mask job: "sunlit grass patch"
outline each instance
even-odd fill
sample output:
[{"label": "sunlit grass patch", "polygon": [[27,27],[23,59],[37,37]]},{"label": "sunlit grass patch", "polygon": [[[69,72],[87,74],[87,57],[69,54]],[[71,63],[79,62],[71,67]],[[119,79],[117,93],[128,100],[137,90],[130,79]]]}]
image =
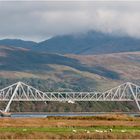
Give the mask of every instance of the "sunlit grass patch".
[{"label": "sunlit grass patch", "polygon": [[96,132],[96,130],[99,130],[105,132],[110,132],[110,129],[112,129],[111,133],[112,132],[122,132],[122,130],[125,130],[125,132],[140,132],[140,127],[134,127],[114,126],[110,127],[106,126],[95,126],[93,127],[8,127],[0,128],[0,132],[25,132],[23,133],[32,132],[53,132],[51,133],[56,132],[73,132],[73,130],[76,130],[76,132],[86,132],[84,131]]}]

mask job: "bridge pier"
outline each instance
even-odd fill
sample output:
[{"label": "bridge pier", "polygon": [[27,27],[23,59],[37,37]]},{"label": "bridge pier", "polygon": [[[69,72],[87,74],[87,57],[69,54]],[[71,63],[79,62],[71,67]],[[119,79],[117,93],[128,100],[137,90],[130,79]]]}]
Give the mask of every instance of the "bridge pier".
[{"label": "bridge pier", "polygon": [[11,97],[8,103],[4,112],[8,112],[10,106],[13,100],[13,99],[17,92],[18,88],[20,84],[20,82],[18,82],[12,96]]},{"label": "bridge pier", "polygon": [[134,93],[133,89],[130,83],[129,82],[129,87],[131,91],[135,102],[139,111],[140,111],[140,105],[137,99],[136,94],[138,93]]}]

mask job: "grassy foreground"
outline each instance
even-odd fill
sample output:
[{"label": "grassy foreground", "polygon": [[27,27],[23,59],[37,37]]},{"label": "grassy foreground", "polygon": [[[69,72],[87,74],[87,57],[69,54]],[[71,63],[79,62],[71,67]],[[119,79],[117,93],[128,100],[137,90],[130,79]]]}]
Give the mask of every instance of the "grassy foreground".
[{"label": "grassy foreground", "polygon": [[84,117],[59,117],[37,118],[1,118],[0,121],[0,139],[139,139],[140,137],[140,118],[136,118],[130,117],[123,115],[106,115],[106,116]]}]

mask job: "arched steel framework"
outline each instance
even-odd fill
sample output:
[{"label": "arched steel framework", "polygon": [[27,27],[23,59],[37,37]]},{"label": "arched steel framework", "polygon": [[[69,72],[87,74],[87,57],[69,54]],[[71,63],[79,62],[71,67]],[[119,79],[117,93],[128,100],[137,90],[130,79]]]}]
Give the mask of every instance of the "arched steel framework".
[{"label": "arched steel framework", "polygon": [[8,103],[4,111],[4,112],[8,112],[12,101],[135,101],[137,106],[140,112],[140,107],[139,103],[140,99],[140,86],[137,85],[129,82],[123,84],[104,92],[81,92],[43,92],[37,89],[22,82],[19,82],[14,84],[0,90],[0,101],[8,101]]}]

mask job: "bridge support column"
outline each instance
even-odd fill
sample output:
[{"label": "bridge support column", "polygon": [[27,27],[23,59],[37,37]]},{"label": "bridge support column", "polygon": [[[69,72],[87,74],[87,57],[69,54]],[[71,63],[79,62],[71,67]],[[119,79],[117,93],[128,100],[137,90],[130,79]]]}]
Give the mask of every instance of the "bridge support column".
[{"label": "bridge support column", "polygon": [[133,90],[133,89],[129,83],[129,87],[131,91],[135,102],[137,106],[139,111],[140,111],[140,105],[137,99],[136,95]]},{"label": "bridge support column", "polygon": [[20,87],[20,82],[17,83],[19,84],[17,84],[12,96],[11,97],[8,103],[4,112],[8,112],[10,106],[13,99],[17,92],[19,85]]},{"label": "bridge support column", "polygon": [[135,101],[140,112],[140,105],[137,99],[135,99]]}]

